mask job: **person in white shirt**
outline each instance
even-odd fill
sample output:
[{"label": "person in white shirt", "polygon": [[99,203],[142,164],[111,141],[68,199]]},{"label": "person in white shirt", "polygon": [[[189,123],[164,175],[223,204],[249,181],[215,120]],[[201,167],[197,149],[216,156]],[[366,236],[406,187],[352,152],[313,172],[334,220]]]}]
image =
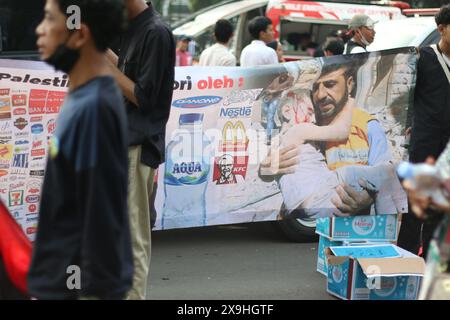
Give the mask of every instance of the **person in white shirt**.
[{"label": "person in white shirt", "polygon": [[269,18],[263,16],[259,16],[254,18],[249,22],[248,29],[251,35],[255,40],[245,47],[242,52],[240,58],[240,65],[243,67],[248,67],[264,65],[278,64],[278,57],[275,50],[266,45],[274,40],[274,32],[272,22]]},{"label": "person in white shirt", "polygon": [[202,53],[200,57],[199,66],[236,66],[236,57],[229,51],[228,46],[232,37],[233,37],[234,32],[232,24],[227,20],[221,19],[216,22],[214,30],[214,35],[216,39],[217,43],[206,49]]},{"label": "person in white shirt", "polygon": [[367,52],[366,47],[372,43],[374,39],[376,33],[374,29],[374,24],[377,23],[368,16],[364,14],[355,14],[352,18],[349,24],[349,27],[353,34],[353,38],[346,43],[344,50],[344,54],[349,54],[362,53]]}]

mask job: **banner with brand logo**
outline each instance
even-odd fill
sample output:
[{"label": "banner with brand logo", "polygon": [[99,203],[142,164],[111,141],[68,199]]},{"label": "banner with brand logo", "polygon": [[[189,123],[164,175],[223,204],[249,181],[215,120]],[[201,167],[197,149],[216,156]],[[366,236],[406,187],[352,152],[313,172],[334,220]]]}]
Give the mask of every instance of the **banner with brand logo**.
[{"label": "banner with brand logo", "polygon": [[[323,58],[266,67],[250,68],[177,68],[171,114],[166,133],[166,163],[159,168],[156,201],[156,229],[165,229],[282,219],[294,217],[308,222],[317,218],[342,214],[349,207],[348,198],[359,194],[365,195],[373,205],[357,209],[364,214],[394,214],[407,212],[406,196],[395,172],[395,164],[406,159],[407,138],[405,131],[410,126],[407,111],[411,105],[415,83],[416,56],[413,49],[406,48],[373,53]],[[370,232],[370,225],[362,223],[357,226],[364,232]]]},{"label": "banner with brand logo", "polygon": [[0,60],[0,198],[31,240],[34,240],[37,228],[41,188],[43,182],[47,151],[47,141],[55,129],[56,119],[66,94],[68,83],[67,75],[56,73],[45,64],[40,62]]},{"label": "banner with brand logo", "polygon": [[[373,205],[358,210],[366,214],[391,214],[407,212],[406,197],[395,174],[395,164],[406,157],[406,129],[410,126],[407,111],[412,102],[416,71],[416,55],[414,49],[405,48],[365,54],[316,59],[255,68],[209,68],[195,67],[177,68],[171,113],[166,132],[166,163],[159,168],[154,206],[156,210],[156,229],[165,229],[283,219],[293,217],[308,221],[345,212],[348,205],[347,200],[356,194],[364,194]],[[56,73],[44,63],[0,60],[0,197],[32,240],[36,229],[47,151],[47,141],[57,125],[57,116],[67,90],[68,80],[66,75]]]}]

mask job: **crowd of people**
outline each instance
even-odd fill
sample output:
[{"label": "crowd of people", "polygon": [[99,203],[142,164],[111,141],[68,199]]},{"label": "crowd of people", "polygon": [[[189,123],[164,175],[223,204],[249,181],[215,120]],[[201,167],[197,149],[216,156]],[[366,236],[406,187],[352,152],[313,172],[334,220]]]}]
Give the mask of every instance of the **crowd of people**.
[{"label": "crowd of people", "polygon": [[[234,27],[227,19],[219,19],[214,26],[214,38],[216,43],[201,52],[200,57],[196,58],[195,54],[196,42],[188,36],[184,35],[179,36],[177,40],[177,51],[176,66],[236,66],[249,67],[261,65],[268,65],[286,62],[282,43],[274,38],[275,34],[271,20],[263,16],[256,16],[248,24],[248,31],[253,40],[242,51],[238,60],[229,49],[234,33]],[[375,33],[374,26],[375,22],[368,16],[364,14],[356,14],[349,23],[349,29],[334,31],[329,34],[322,45],[315,43],[309,33],[300,34],[299,46],[308,56],[317,57],[366,52],[366,47],[374,41]]]},{"label": "crowd of people", "polygon": [[[182,36],[176,42],[170,29],[150,5],[141,0],[81,0],[75,1],[83,13],[80,28],[72,29],[67,28],[68,8],[74,0],[46,0],[45,17],[36,29],[41,58],[70,76],[70,87],[53,137],[49,142],[50,151],[42,193],[39,224],[27,281],[27,295],[40,299],[146,299],[151,251],[150,196],[156,168],[165,160],[165,131],[172,101],[175,66],[191,66],[195,60],[190,51],[190,37]],[[439,159],[436,165],[450,179],[450,5],[445,5],[436,16],[436,24],[441,37],[437,46],[420,48],[411,130],[410,162],[434,162],[427,157]],[[351,74],[343,67],[335,68],[330,64],[315,82],[312,94],[313,103],[322,114],[321,123],[311,126],[308,134],[296,132],[291,123],[292,113],[288,106],[279,111],[287,128],[293,128],[291,139],[299,145],[309,147],[306,141],[339,135],[333,121],[339,115],[340,120],[349,119],[345,126],[362,125],[373,139],[363,146],[368,159],[365,166],[350,168],[374,176],[378,175],[377,168],[390,158],[383,129],[369,115],[358,109],[345,108],[354,102],[351,92],[355,85]],[[272,20],[261,16],[251,20],[247,26],[253,41],[243,49],[239,61],[228,49],[234,32],[232,24],[226,20],[218,20],[213,31],[217,43],[203,51],[198,60],[199,66],[237,66],[238,60],[242,67],[277,64],[284,61],[281,43],[274,39]],[[440,206],[421,193],[418,187],[405,180],[404,184],[409,196],[411,213],[404,216],[398,245],[425,258],[434,230],[439,229],[439,242],[450,245],[449,222],[450,208]],[[329,56],[364,52],[375,36],[374,21],[366,15],[358,14],[351,19],[348,33],[330,35],[322,46],[315,45],[310,37],[305,37],[305,49],[313,48],[310,55]],[[341,214],[361,214],[360,208],[368,208],[374,202],[364,185],[359,189],[321,190],[330,196],[335,194],[342,200],[331,205]],[[297,168],[298,146],[289,145],[280,150],[279,171],[269,173],[278,176],[294,168],[304,177],[309,173]],[[67,266],[79,266],[82,271],[80,287],[73,291],[67,287]],[[331,77],[346,87],[347,96],[342,97],[324,84]],[[347,179],[346,170],[335,164],[336,173],[324,168],[323,175],[335,174],[336,184]],[[348,147],[335,142],[323,156],[311,149],[311,157],[330,157],[331,150]],[[283,197],[292,202],[294,207],[302,195],[287,192]],[[449,196],[450,184],[446,179],[441,187]],[[270,156],[261,165],[261,169],[272,167]],[[443,265],[450,260],[450,249],[444,252]],[[118,34],[118,50],[109,49]],[[279,179],[281,192],[289,179]],[[0,260],[0,276],[5,273]],[[313,211],[311,218],[321,214]]]}]

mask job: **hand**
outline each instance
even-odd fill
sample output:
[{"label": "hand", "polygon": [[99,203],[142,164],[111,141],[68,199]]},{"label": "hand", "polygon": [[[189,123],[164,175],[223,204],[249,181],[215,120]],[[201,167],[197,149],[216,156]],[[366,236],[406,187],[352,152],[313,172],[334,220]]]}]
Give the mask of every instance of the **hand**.
[{"label": "hand", "polygon": [[[336,199],[332,199],[332,202],[341,212],[346,213],[351,215],[366,214],[370,211],[370,207],[374,202],[374,200],[370,193],[365,189],[359,192],[344,183],[343,185],[337,187],[336,190],[339,196],[339,201]],[[364,180],[360,180],[359,183],[364,189],[366,186]]]},{"label": "hand", "polygon": [[[408,199],[411,205],[411,208],[416,215],[416,216],[420,218],[424,218],[426,214],[426,210],[431,206],[447,213],[450,214],[450,206],[442,205],[434,202],[432,198],[423,194],[417,187],[415,188],[411,180],[404,180],[402,184],[406,191],[408,196]],[[431,157],[426,158],[426,163],[430,165],[435,165],[435,159]]]},{"label": "hand", "polygon": [[291,145],[280,149],[278,148],[271,148],[267,157],[260,163],[260,167],[259,171],[261,178],[266,177],[274,177],[272,176],[294,173],[298,162],[299,148],[295,145]]}]

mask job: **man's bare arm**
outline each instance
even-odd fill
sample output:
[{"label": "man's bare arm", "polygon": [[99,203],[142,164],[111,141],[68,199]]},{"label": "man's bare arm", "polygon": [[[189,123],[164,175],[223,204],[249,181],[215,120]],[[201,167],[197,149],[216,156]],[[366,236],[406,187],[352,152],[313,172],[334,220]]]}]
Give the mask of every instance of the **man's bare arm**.
[{"label": "man's bare arm", "polygon": [[260,163],[259,174],[260,178],[264,181],[272,181],[276,175],[280,175],[289,174],[295,172],[296,167],[298,164],[298,157],[299,151],[298,146],[292,145],[287,147],[280,149],[269,150],[269,153],[265,159]]}]

